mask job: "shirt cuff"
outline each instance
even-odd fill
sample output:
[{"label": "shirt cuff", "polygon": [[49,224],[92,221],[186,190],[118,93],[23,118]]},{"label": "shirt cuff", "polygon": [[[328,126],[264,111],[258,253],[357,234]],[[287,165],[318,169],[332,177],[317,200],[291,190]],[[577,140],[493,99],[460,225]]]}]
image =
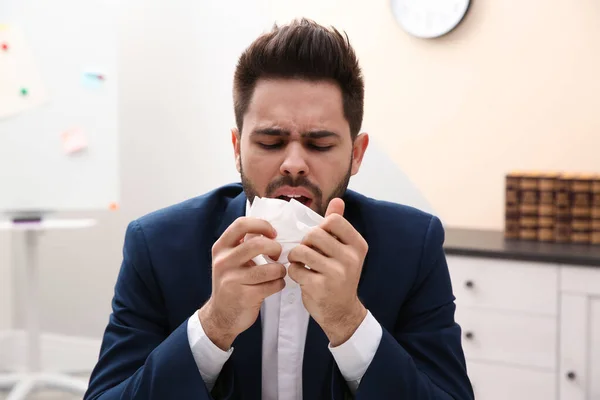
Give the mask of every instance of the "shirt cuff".
[{"label": "shirt cuff", "polygon": [[233,347],[227,351],[223,351],[211,341],[206,335],[196,311],[188,320],[187,329],[188,340],[194,360],[205,383],[209,391],[211,391],[225,363],[226,363],[233,351]]},{"label": "shirt cuff", "polygon": [[359,385],[361,380],[371,363],[379,346],[382,336],[382,327],[368,310],[366,317],[351,337],[351,338],[344,343],[336,347],[329,345],[329,349],[333,356],[343,376],[347,382],[352,392],[355,393]]}]

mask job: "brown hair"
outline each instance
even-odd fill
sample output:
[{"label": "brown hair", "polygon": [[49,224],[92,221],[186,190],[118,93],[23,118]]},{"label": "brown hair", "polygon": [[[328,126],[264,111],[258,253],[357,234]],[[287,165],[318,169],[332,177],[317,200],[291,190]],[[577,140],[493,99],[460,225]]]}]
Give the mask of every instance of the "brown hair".
[{"label": "brown hair", "polygon": [[235,116],[237,127],[241,134],[243,117],[247,110],[257,81],[262,78],[291,78],[315,81],[322,80],[333,80],[338,84],[342,92],[344,115],[349,124],[352,139],[356,139],[362,123],[364,98],[364,83],[358,60],[346,34],[342,35],[338,30],[332,27],[329,29],[305,18],[280,27],[276,25],[271,31],[258,37],[240,56],[235,72],[233,90]]}]

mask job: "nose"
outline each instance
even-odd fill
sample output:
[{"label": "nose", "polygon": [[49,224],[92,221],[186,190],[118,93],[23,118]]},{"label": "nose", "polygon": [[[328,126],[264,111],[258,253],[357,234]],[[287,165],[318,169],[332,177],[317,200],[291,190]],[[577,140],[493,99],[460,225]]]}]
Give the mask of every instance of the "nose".
[{"label": "nose", "polygon": [[308,175],[309,169],[308,165],[306,161],[306,155],[303,148],[301,144],[297,143],[291,143],[286,146],[286,150],[285,157],[280,167],[280,173],[283,175],[290,175],[294,177],[302,175]]}]

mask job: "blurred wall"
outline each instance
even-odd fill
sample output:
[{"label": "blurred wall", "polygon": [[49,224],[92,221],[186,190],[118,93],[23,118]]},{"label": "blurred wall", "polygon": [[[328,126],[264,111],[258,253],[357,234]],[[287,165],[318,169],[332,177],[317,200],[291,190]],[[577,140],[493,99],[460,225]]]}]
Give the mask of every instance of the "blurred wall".
[{"label": "blurred wall", "polygon": [[[47,234],[42,238],[42,326],[46,331],[99,338],[107,322],[114,283],[119,269],[125,227],[129,221],[155,209],[191,197],[238,178],[234,167],[228,132],[233,123],[231,81],[237,55],[275,20],[284,22],[295,16],[306,16],[347,31],[361,59],[367,83],[364,129],[372,135],[373,142],[361,173],[350,182],[352,187],[374,196],[407,203],[438,214],[447,226],[502,229],[503,173],[514,168],[600,171],[600,119],[592,113],[600,108],[600,81],[595,75],[600,69],[600,26],[600,5],[597,1],[566,2],[534,0],[530,2],[475,0],[466,20],[456,31],[441,39],[424,41],[407,36],[394,21],[387,1],[332,0],[278,1],[274,0],[194,1],[133,0],[122,3],[120,70],[122,205],[120,211],[65,216],[97,217],[99,225],[90,230]],[[8,237],[0,232],[0,274],[8,269]],[[0,306],[0,327],[8,324],[8,312]],[[0,303],[8,305],[6,293],[1,292],[7,281],[0,282]],[[16,312],[14,323],[22,326],[22,312]],[[17,311],[23,302],[17,297]]]}]

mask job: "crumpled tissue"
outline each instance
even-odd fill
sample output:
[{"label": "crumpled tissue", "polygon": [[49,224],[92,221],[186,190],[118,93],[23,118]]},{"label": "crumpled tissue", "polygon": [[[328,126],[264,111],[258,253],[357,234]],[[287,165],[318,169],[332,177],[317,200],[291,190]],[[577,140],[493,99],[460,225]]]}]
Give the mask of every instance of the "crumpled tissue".
[{"label": "crumpled tissue", "polygon": [[[286,268],[289,267],[288,255],[291,250],[302,242],[303,238],[313,227],[317,226],[322,222],[324,218],[313,210],[294,199],[288,201],[272,198],[263,198],[255,197],[249,210],[248,216],[263,219],[269,222],[277,232],[276,241],[282,245],[282,251],[280,257],[276,262],[283,264]],[[256,265],[260,265],[275,261],[265,255],[260,255],[253,259]],[[286,282],[289,278],[286,275]]]}]

